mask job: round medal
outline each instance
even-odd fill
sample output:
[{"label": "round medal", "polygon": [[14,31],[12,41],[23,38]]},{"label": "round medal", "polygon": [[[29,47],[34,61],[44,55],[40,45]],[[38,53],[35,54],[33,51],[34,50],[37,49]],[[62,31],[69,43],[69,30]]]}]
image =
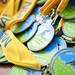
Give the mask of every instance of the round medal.
[{"label": "round medal", "polygon": [[27,44],[28,48],[33,51],[37,51],[41,50],[47,46],[52,40],[54,36],[54,30],[53,26],[48,24],[49,23],[45,23],[39,26],[37,31],[35,35]]},{"label": "round medal", "polygon": [[33,23],[31,27],[27,30],[15,36],[23,43],[25,43],[26,42],[33,37],[36,32],[38,28],[38,24],[39,26],[38,22],[34,22],[36,23]]},{"label": "round medal", "polygon": [[75,18],[75,6],[69,5],[68,6],[61,14],[65,19],[70,19]]},{"label": "round medal", "polygon": [[[37,57],[40,62],[44,65],[46,65],[50,63],[51,59],[55,53],[62,49],[67,48],[66,42],[64,41],[65,40],[60,37],[55,37],[49,45],[41,51],[37,52],[33,52],[34,56]],[[45,59],[45,60],[44,61],[44,59]]]},{"label": "round medal", "polygon": [[32,13],[30,13],[32,14],[28,16],[27,19],[20,23],[14,24],[11,28],[12,31],[16,34],[18,34],[26,30],[30,27],[32,26],[32,25],[35,21],[36,14],[38,14],[40,9],[40,6],[36,7]]},{"label": "round medal", "polygon": [[69,36],[67,37],[75,38],[75,23],[69,22],[65,22],[65,23],[62,30],[63,30],[64,35]]},{"label": "round medal", "polygon": [[56,53],[53,58],[51,63],[51,67],[52,75],[74,75],[75,73],[75,50],[68,48],[69,49],[64,49]]}]

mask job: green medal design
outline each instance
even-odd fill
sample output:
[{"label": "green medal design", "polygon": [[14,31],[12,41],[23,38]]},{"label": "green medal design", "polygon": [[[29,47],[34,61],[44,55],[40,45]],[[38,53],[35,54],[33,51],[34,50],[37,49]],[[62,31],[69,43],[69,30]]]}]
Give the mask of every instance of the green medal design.
[{"label": "green medal design", "polygon": [[68,48],[69,49],[64,49],[56,53],[56,54],[53,58],[51,63],[51,67],[52,73],[54,75],[75,75],[75,50]]}]

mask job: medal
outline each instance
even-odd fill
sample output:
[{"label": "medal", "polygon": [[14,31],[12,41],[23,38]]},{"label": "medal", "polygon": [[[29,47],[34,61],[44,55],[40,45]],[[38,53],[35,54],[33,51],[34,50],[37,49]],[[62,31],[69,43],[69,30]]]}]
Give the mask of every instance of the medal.
[{"label": "medal", "polygon": [[74,75],[75,73],[75,61],[74,63],[75,59],[75,50],[68,48],[69,49],[64,49],[56,53],[53,58],[51,64],[51,70],[53,71],[51,71],[53,75],[61,75],[59,74],[63,75],[67,75],[65,74],[70,75]]},{"label": "medal", "polygon": [[37,50],[35,51],[37,51],[41,50],[47,46],[52,40],[54,36],[54,29],[52,25],[48,25],[48,23],[46,23],[44,24],[39,26],[38,29],[38,30],[34,37],[28,42],[27,43],[28,48],[33,51]]},{"label": "medal", "polygon": [[15,24],[11,27],[11,30],[14,32],[12,33],[18,34],[26,30],[30,27],[32,26],[32,25],[35,21],[36,16],[39,12],[40,6],[36,7],[32,13],[27,17],[27,19],[22,22]]},{"label": "medal", "polygon": [[[60,51],[62,49],[67,48],[66,42],[65,42],[63,38],[59,37],[55,37],[49,45],[45,48],[38,52],[33,52],[34,55],[37,59],[38,57],[39,62],[40,62],[45,65],[49,64],[51,61],[51,60],[54,55],[55,53],[56,55],[56,52]],[[44,59],[45,59],[45,60],[44,61]]]},{"label": "medal", "polygon": [[26,20],[20,23],[18,23],[12,26],[11,29],[13,32],[13,33],[18,34],[24,31],[30,27],[33,23],[35,20],[35,16],[34,15],[30,15]]},{"label": "medal", "polygon": [[30,28],[23,32],[15,36],[22,42],[23,43],[24,43],[31,39],[35,34],[38,28],[38,24],[39,26],[38,22],[34,22],[33,24],[32,22],[32,26]]},{"label": "medal", "polygon": [[14,65],[11,69],[10,74],[8,75],[41,75],[42,71],[29,69],[22,67],[16,66]]},{"label": "medal", "polygon": [[75,18],[75,13],[74,9],[75,11],[75,6],[69,4],[65,10],[61,13],[61,16],[65,17],[63,18],[66,19],[71,19]]}]

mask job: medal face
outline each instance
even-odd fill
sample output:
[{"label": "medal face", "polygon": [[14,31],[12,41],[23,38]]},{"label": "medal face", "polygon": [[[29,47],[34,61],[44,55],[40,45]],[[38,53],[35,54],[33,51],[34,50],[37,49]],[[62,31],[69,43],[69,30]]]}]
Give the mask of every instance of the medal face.
[{"label": "medal face", "polygon": [[34,22],[31,27],[27,30],[15,36],[22,42],[25,43],[26,42],[33,37],[36,32],[38,28],[39,23],[38,22]]},{"label": "medal face", "polygon": [[59,74],[64,75],[75,75],[75,50],[68,48],[69,49],[64,49],[56,53],[53,58],[51,64],[52,75],[61,75]]},{"label": "medal face", "polygon": [[28,75],[41,75],[42,73],[42,71],[38,70],[26,69],[29,73]]},{"label": "medal face", "polygon": [[66,42],[63,38],[59,37],[55,37],[54,39],[58,46],[58,50],[63,50],[61,49],[67,48],[67,46]]},{"label": "medal face", "polygon": [[70,19],[75,18],[75,6],[69,5],[68,6],[61,14],[61,16],[62,16],[66,19]]},{"label": "medal face", "polygon": [[37,31],[35,35],[27,44],[28,48],[33,51],[38,51],[46,47],[52,40],[54,36],[54,30],[53,26],[46,23],[43,24],[39,26]]},{"label": "medal face", "polygon": [[11,29],[15,34],[20,33],[24,31],[32,25],[32,24],[35,20],[35,16],[34,15],[30,15],[26,20],[21,23],[17,23],[17,26],[16,24],[14,25],[13,26]]},{"label": "medal face", "polygon": [[65,23],[62,30],[63,30],[64,35],[69,36],[67,37],[75,38],[75,23],[69,22],[65,22]]},{"label": "medal face", "polygon": [[23,67],[13,66],[11,70],[9,75],[28,75],[28,73]]},{"label": "medal face", "polygon": [[38,7],[40,6],[36,7],[31,15],[30,14],[28,18],[27,16],[27,19],[20,23],[18,23],[12,26],[11,29],[15,34],[18,34],[24,31],[30,27],[33,23],[34,21],[35,23],[35,18],[36,16],[39,12],[40,7]]},{"label": "medal face", "polygon": [[41,75],[42,72],[37,70],[28,69],[23,67],[15,66],[13,66],[11,70],[9,75]]},{"label": "medal face", "polygon": [[[59,37],[55,37],[52,41],[46,48],[42,49],[42,51],[37,52],[33,52],[34,55],[37,59],[38,57],[39,62],[40,62],[44,65],[46,65],[50,63],[52,58],[54,55],[55,54],[57,54],[55,53],[62,49],[67,48],[66,43],[63,39]],[[44,61],[44,59],[45,59],[45,60]]]}]

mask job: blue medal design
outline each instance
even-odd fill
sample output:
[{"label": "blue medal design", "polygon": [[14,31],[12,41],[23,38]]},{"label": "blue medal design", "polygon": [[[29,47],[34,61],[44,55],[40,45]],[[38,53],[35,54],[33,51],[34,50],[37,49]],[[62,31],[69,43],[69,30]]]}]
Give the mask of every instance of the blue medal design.
[{"label": "blue medal design", "polygon": [[31,27],[31,26],[35,21],[36,15],[39,13],[40,7],[39,5],[38,7],[36,7],[32,13],[30,13],[32,14],[28,16],[27,19],[20,23],[14,24],[11,28],[11,30],[14,32],[12,33],[18,34],[26,30],[30,27]]},{"label": "blue medal design", "polygon": [[29,75],[41,75],[42,73],[42,71],[38,70],[29,69],[25,69],[29,72]]},{"label": "blue medal design", "polygon": [[54,36],[54,30],[53,26],[48,24],[49,23],[45,23],[41,25],[38,27],[38,28],[37,32],[33,38],[27,43],[28,48],[33,51],[37,51],[41,50],[47,46],[52,40]]},{"label": "blue medal design", "polygon": [[[3,53],[3,51],[0,43],[0,63],[4,63],[2,64],[8,63],[8,62]],[[4,30],[3,29],[0,29],[0,40],[2,36],[4,32]]]},{"label": "blue medal design", "polygon": [[54,36],[56,37],[54,39],[58,46],[58,50],[63,50],[61,49],[67,48],[67,44],[65,40],[61,37]]},{"label": "blue medal design", "polygon": [[23,43],[25,43],[26,42],[33,37],[36,32],[38,28],[38,24],[39,26],[38,22],[34,22],[36,23],[33,23],[31,27],[27,30],[15,36]]},{"label": "blue medal design", "polygon": [[50,63],[52,58],[58,51],[62,49],[67,48],[66,42],[64,41],[65,40],[59,37],[55,37],[49,45],[41,51],[37,52],[33,52],[34,56],[37,57],[37,58],[41,64],[46,65]]},{"label": "blue medal design", "polygon": [[16,23],[18,24],[16,25],[17,24],[13,25],[14,26],[10,29],[15,33],[20,33],[24,31],[32,25],[32,24],[35,20],[35,16],[31,14],[26,20],[20,23]]},{"label": "blue medal design", "polygon": [[68,49],[64,49],[57,52],[54,56],[51,63],[51,71],[53,75],[75,75],[75,50],[70,48],[66,48]]}]

